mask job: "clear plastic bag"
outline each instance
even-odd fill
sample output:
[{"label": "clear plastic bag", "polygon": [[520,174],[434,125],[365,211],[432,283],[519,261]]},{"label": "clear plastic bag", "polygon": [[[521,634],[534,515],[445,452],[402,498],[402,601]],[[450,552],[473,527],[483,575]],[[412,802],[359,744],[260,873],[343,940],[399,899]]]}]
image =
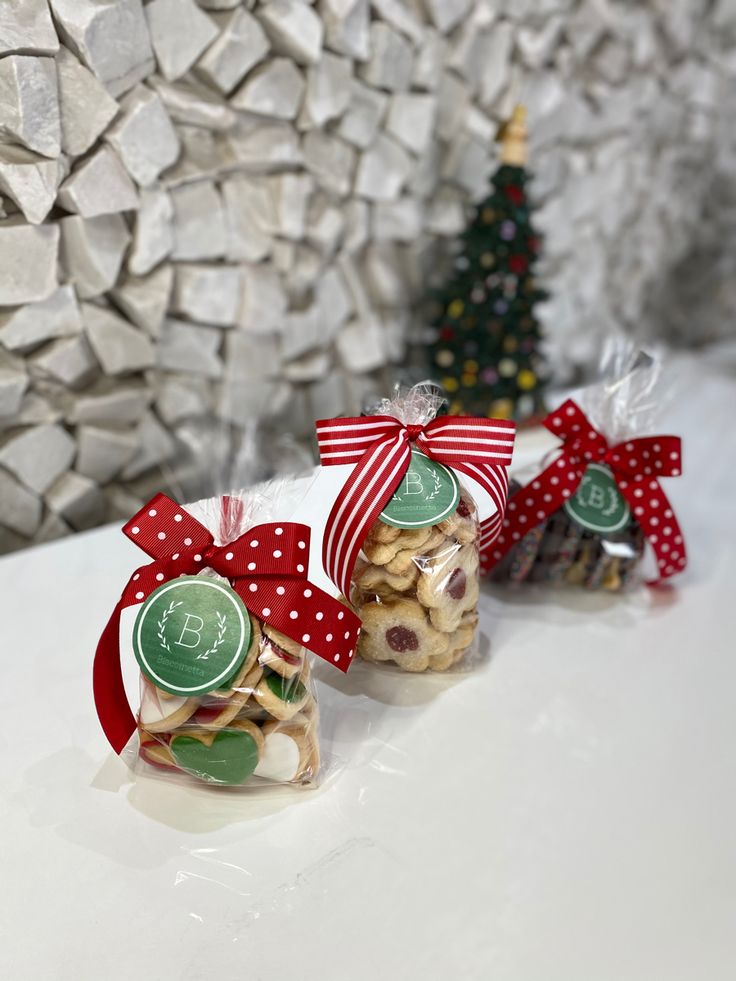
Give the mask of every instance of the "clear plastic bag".
[{"label": "clear plastic bag", "polygon": [[[571,429],[591,432],[570,432],[573,458],[586,469],[582,479],[561,507],[549,513],[536,515],[542,521],[528,521],[524,528],[514,522],[514,512],[523,508],[530,488],[539,491],[545,480],[564,481],[565,464],[561,476],[544,477],[554,463],[566,459],[562,448],[549,452],[530,473],[529,468],[511,482],[508,512],[513,522],[506,533],[517,541],[493,567],[492,580],[517,584],[524,582],[574,586],[616,593],[662,574],[669,575],[685,565],[685,550],[682,536],[671,508],[664,497],[652,503],[661,507],[647,536],[640,524],[648,499],[659,495],[655,478],[679,474],[677,467],[667,474],[657,456],[661,449],[655,439],[650,450],[641,450],[643,459],[636,461],[639,472],[614,471],[618,463],[636,463],[628,456],[639,454],[633,442],[653,432],[665,400],[672,394],[662,382],[662,360],[637,350],[627,341],[615,337],[608,342],[602,360],[601,381],[583,390],[575,400],[585,414],[586,426],[573,425]],[[604,437],[609,455],[597,463],[591,451],[596,433]],[[648,543],[670,535],[659,543],[658,560],[653,561]],[[631,500],[621,492],[628,487],[635,495]]]},{"label": "clear plastic bag", "polygon": [[[460,664],[475,650],[478,622],[480,528],[476,503],[459,481],[459,498],[453,512],[437,523],[415,528],[398,527],[378,519],[368,533],[353,574],[350,599],[363,624],[357,650],[358,656],[371,663],[391,662],[407,672],[445,671]],[[444,400],[435,385],[427,384],[416,386],[380,403],[369,414],[394,416],[406,425],[424,425],[434,418]]]},{"label": "clear plastic bag", "polygon": [[[250,640],[246,655],[232,678],[221,687],[197,697],[184,698],[162,690],[140,673],[140,706],[137,713],[138,745],[129,747],[128,763],[137,769],[136,751],[138,759],[162,774],[176,774],[212,785],[249,789],[270,784],[313,785],[320,770],[319,715],[311,674],[310,655],[306,648],[249,612]],[[236,495],[212,498],[187,506],[187,510],[214,535],[217,546],[231,543],[255,525],[282,518],[292,482],[279,479]],[[204,569],[197,575],[228,583],[211,569]]]},{"label": "clear plastic bag", "polygon": [[[563,506],[521,538],[519,542],[492,571],[493,581],[517,584],[524,582],[541,583],[552,586],[571,585],[617,592],[641,581],[641,564],[645,549],[645,538],[637,522],[632,518],[622,529],[604,535],[584,528],[570,516]],[[512,482],[510,489],[510,505],[516,493],[523,489],[518,483]]]}]

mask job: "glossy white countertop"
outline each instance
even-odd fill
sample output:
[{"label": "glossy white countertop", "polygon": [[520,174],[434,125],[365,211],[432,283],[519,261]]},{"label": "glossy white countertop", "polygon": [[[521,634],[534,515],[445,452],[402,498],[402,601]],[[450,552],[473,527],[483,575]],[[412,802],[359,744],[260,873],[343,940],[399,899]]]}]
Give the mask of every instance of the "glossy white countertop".
[{"label": "glossy white countertop", "polygon": [[617,598],[580,593],[482,592],[482,625],[491,642],[490,656],[475,673],[438,678],[376,673],[358,663],[347,677],[320,669],[323,733],[334,758],[330,779],[317,791],[256,796],[187,789],[156,778],[133,777],[109,751],[95,716],[91,693],[91,663],[98,635],[140,553],[112,527],[0,559],[3,647],[0,872],[0,977],[25,981],[223,981],[230,978],[332,981],[456,981],[732,981],[736,971],[736,727],[735,380],[710,372],[700,379],[685,358],[672,367],[683,395],[661,429],[683,433],[685,476],[666,485],[689,541],[690,565],[675,587]]}]

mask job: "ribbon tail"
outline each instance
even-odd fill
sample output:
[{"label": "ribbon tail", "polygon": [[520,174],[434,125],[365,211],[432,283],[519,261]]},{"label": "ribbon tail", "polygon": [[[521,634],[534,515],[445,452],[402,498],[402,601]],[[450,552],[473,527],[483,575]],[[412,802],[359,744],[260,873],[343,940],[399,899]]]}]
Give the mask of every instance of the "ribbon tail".
[{"label": "ribbon tail", "polygon": [[507,505],[509,480],[506,465],[481,465],[459,462],[452,465],[454,469],[470,477],[478,483],[490,497],[496,509],[493,514],[481,522],[479,547],[481,556],[481,571],[485,574],[488,570],[488,554],[491,547],[501,532]]},{"label": "ribbon tail", "polygon": [[497,528],[491,524],[488,530],[482,529],[481,550],[481,572],[486,575],[522,538],[564,505],[565,501],[575,493],[583,474],[570,460],[564,449],[562,454],[530,483],[516,492],[508,503],[505,516],[497,518]]},{"label": "ribbon tail", "polygon": [[322,553],[324,570],[345,597],[349,599],[351,578],[358,554],[369,529],[378,517],[400,482],[409,464],[411,454],[406,437],[406,430],[397,434],[375,442],[356,465],[336,498],[326,522]]},{"label": "ribbon tail", "polygon": [[119,645],[120,616],[123,606],[122,599],[116,606],[100,638],[95,655],[93,671],[93,689],[96,708],[99,719],[106,736],[116,754],[120,754],[136,728],[136,721],[128,702],[123,682]]},{"label": "ribbon tail", "polygon": [[684,570],[687,563],[687,554],[683,535],[673,509],[658,480],[633,481],[626,479],[621,479],[617,476],[617,483],[620,490],[653,550],[656,558],[658,574],[657,578],[648,581],[648,585],[655,585]]}]

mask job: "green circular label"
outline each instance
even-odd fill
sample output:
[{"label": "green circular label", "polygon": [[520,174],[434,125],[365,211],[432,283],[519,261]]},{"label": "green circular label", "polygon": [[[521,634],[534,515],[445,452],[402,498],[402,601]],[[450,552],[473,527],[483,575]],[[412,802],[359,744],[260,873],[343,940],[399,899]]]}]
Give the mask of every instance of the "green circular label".
[{"label": "green circular label", "polygon": [[630,510],[608,468],[599,464],[589,464],[575,493],[565,504],[566,513],[585,529],[600,533],[614,532],[625,526],[630,518]]},{"label": "green circular label", "polygon": [[246,608],[237,594],[223,583],[199,576],[183,576],[156,589],[143,605],[137,616],[133,632],[133,649],[143,674],[158,687],[170,693],[185,696],[196,696],[218,688],[235,673],[247,654],[250,641],[250,621]]},{"label": "green circular label", "polygon": [[403,528],[418,528],[435,524],[445,519],[457,508],[460,492],[458,480],[450,469],[430,459],[418,450],[413,449],[409,466],[398,487],[380,515],[380,520],[392,526]]}]

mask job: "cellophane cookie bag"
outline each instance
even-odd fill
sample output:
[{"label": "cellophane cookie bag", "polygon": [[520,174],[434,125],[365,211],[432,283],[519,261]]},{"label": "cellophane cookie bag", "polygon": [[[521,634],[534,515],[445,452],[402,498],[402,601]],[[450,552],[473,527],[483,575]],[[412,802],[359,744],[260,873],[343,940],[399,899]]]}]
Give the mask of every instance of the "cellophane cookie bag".
[{"label": "cellophane cookie bag", "polygon": [[[317,703],[311,678],[310,651],[345,671],[350,666],[360,623],[347,607],[308,580],[311,528],[301,522],[271,520],[288,494],[289,481],[275,481],[248,492],[209,499],[183,507],[159,493],[125,525],[122,531],[154,560],[133,573],[102,636],[95,659],[94,686],[98,715],[111,745],[119,754],[137,732],[125,755],[155,773],[180,777],[209,785],[247,789],[272,784],[313,784],[320,768]],[[121,677],[121,659],[135,659],[140,669],[140,704],[133,716]]]},{"label": "cellophane cookie bag", "polygon": [[576,586],[616,593],[645,580],[652,583],[668,579],[685,569],[687,559],[684,537],[661,481],[681,474],[681,444],[679,436],[651,434],[667,393],[661,360],[633,350],[625,343],[616,340],[606,352],[603,381],[584,390],[577,401],[570,398],[547,416],[543,424],[558,443],[536,466],[514,477],[504,525],[487,558],[494,581]]},{"label": "cellophane cookie bag", "polygon": [[436,416],[444,400],[433,385],[423,383],[382,402],[368,415],[355,418],[323,420],[316,424],[322,466],[342,466],[346,476],[326,524],[323,557],[326,572],[348,597],[363,623],[357,651],[361,659],[374,663],[391,663],[408,672],[445,671],[464,662],[475,649],[478,625],[479,559],[482,544],[492,541],[499,529],[507,493],[506,468],[511,461],[515,424],[504,420]]}]

